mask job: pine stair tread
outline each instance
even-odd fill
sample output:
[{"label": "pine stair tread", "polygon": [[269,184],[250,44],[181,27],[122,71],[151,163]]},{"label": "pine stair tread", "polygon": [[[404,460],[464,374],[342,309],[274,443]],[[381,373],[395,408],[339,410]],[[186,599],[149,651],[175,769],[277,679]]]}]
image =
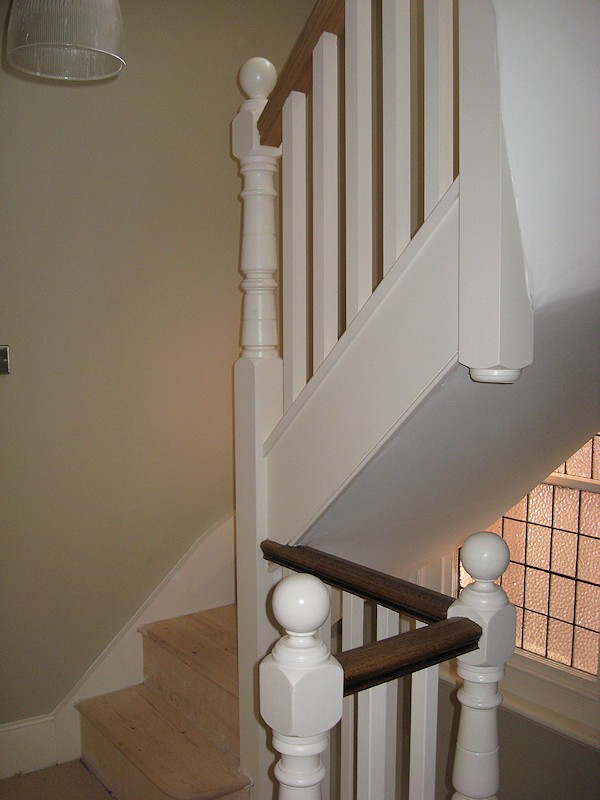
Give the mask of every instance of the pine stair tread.
[{"label": "pine stair tread", "polygon": [[251,781],[236,768],[233,756],[229,757],[213,745],[189,720],[174,709],[156,693],[143,684],[80,702],[76,706],[82,716],[114,746],[168,798],[175,800],[214,800],[242,792],[250,786]]},{"label": "pine stair tread", "polygon": [[142,634],[162,647],[191,668],[237,698],[238,694],[237,657],[236,605],[229,605],[172,619],[146,624],[139,629]]}]

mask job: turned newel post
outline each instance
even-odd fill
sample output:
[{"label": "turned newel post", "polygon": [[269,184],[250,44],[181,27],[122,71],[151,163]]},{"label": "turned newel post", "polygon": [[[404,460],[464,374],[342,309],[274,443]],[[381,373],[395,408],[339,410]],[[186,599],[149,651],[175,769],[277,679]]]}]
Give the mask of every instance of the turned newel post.
[{"label": "turned newel post", "polygon": [[260,665],[260,708],[263,719],[273,730],[273,746],[282,755],[275,767],[275,775],[280,785],[278,800],[321,800],[321,783],[326,774],[319,755],[328,747],[329,731],[342,717],[343,673],[341,665],[331,656],[327,647],[315,634],[328,617],[330,605],[329,592],[322,582],[312,575],[298,574],[283,579],[273,592],[273,614],[287,633],[275,646],[272,652]]},{"label": "turned newel post", "polygon": [[277,194],[273,184],[281,148],[261,146],[257,126],[258,119],[276,82],[277,75],[274,66],[266,59],[257,57],[249,60],[242,67],[239,74],[240,85],[248,98],[242,105],[232,125],[232,153],[240,161],[240,171],[243,178],[243,190],[240,195],[243,202],[243,223],[241,257],[241,269],[245,277],[242,283],[244,294],[241,341],[243,357],[278,356],[278,338],[274,292],[277,285],[275,277],[278,268],[275,226],[275,202]]},{"label": "turned newel post", "polygon": [[508,568],[509,550],[503,539],[491,532],[479,532],[468,538],[461,550],[461,559],[465,568],[474,579],[474,583],[463,589],[458,600],[449,608],[448,617],[467,617],[479,624],[483,632],[477,650],[458,657],[458,673],[464,684],[457,694],[461,705],[461,712],[453,774],[454,793],[453,800],[495,800],[499,785],[499,759],[497,721],[497,708],[503,699],[497,687],[504,674],[504,666],[515,647],[515,611],[502,588],[493,582]]}]

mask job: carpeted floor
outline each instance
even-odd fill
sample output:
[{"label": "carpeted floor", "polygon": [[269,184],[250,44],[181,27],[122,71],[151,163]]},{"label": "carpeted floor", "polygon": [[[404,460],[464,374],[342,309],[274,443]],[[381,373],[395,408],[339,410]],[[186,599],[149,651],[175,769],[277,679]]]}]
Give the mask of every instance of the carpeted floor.
[{"label": "carpeted floor", "polygon": [[0,800],[109,800],[112,796],[102,785],[85,767],[80,761],[74,761],[24,775],[19,775],[0,781]]}]

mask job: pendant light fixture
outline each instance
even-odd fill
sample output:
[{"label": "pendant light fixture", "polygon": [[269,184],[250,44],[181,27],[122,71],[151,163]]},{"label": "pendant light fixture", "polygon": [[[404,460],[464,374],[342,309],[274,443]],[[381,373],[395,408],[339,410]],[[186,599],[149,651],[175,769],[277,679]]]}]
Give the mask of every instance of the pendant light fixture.
[{"label": "pendant light fixture", "polygon": [[16,69],[34,76],[69,81],[93,81],[112,77],[118,74],[125,64],[123,53],[123,24],[118,0],[13,0],[7,31],[7,61]]}]

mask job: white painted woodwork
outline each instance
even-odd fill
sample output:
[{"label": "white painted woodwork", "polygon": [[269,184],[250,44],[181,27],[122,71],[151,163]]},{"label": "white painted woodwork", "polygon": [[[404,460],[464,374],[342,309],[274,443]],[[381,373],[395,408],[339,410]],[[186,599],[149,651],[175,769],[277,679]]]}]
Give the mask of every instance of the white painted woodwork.
[{"label": "white painted woodwork", "polygon": [[345,91],[346,127],[346,328],[350,324],[371,294],[373,283],[373,220],[372,125],[371,0],[347,0],[345,4]]},{"label": "white painted woodwork", "polygon": [[338,39],[332,34],[324,32],[313,53],[313,77],[312,100],[313,132],[313,167],[312,171],[313,191],[313,283],[312,287],[313,303],[313,373],[317,370],[336,342],[338,337],[339,202],[338,107]]},{"label": "white painted woodwork", "polygon": [[239,161],[244,183],[240,196],[243,202],[243,218],[241,252],[241,269],[245,277],[242,284],[244,294],[241,337],[242,355],[248,357],[276,357],[278,353],[278,339],[275,303],[276,274],[278,267],[275,227],[275,200],[277,196],[274,181],[280,149],[260,145],[256,124],[276,81],[276,73],[272,64],[264,58],[254,58],[247,61],[240,70],[240,85],[249,98],[242,105],[232,124],[232,153]]},{"label": "white painted woodwork", "polygon": [[[357,757],[355,735],[355,716],[357,712],[357,699],[354,694],[343,698],[343,715],[341,725],[341,756],[340,789],[341,796],[350,800],[358,800],[358,796],[355,792],[356,786]],[[351,649],[362,645],[364,641],[364,603],[362,599],[348,593],[342,593],[342,651]]]},{"label": "white painted woodwork", "polygon": [[411,232],[411,67],[410,0],[382,0],[382,24],[383,160],[383,274],[388,272],[410,240]]},{"label": "white painted woodwork", "polygon": [[273,614],[287,633],[275,646],[271,654],[261,662],[259,671],[260,689],[260,709],[262,717],[273,730],[273,746],[282,755],[275,767],[275,775],[280,785],[278,796],[280,800],[321,800],[320,785],[326,775],[320,757],[328,745],[329,731],[342,717],[343,673],[341,665],[330,655],[329,648],[316,635],[317,630],[329,616],[330,604],[328,588],[313,575],[295,574],[283,579],[274,590],[272,601]]},{"label": "white painted woodwork", "polygon": [[501,113],[496,33],[493,8],[490,0],[459,0],[460,138],[460,310],[459,355],[461,363],[469,367],[472,379],[483,382],[511,383],[518,379],[521,369],[531,363],[533,356],[533,318],[511,177],[506,151]]},{"label": "white painted woodwork", "polygon": [[282,118],[283,137],[282,142],[282,206],[283,340],[284,410],[288,409],[306,383],[307,375],[307,187],[306,96],[301,93],[293,91],[285,102]]},{"label": "white painted woodwork", "polygon": [[509,561],[509,551],[505,541],[495,534],[488,532],[479,532],[469,537],[461,549],[462,563],[476,581],[463,589],[459,598],[449,609],[448,617],[467,617],[479,624],[483,632],[477,650],[458,657],[458,674],[464,681],[458,695],[461,711],[453,774],[454,793],[453,800],[495,800],[499,785],[499,758],[497,720],[497,708],[503,699],[498,691],[498,684],[504,674],[505,663],[513,652],[515,639],[515,609],[509,602],[504,590],[493,582],[505,571]]},{"label": "white painted woodwork", "polygon": [[242,340],[243,353],[234,368],[235,419],[237,600],[239,611],[238,651],[240,706],[240,763],[245,772],[253,777],[257,796],[270,796],[273,785],[268,775],[270,755],[266,748],[264,731],[255,723],[256,693],[255,666],[268,650],[277,634],[264,612],[268,595],[279,575],[278,570],[269,571],[258,546],[267,534],[267,464],[263,454],[263,442],[283,413],[283,385],[282,362],[278,356],[277,329],[274,319],[274,276],[276,268],[275,213],[272,176],[279,150],[260,146],[256,123],[259,115],[266,102],[265,89],[273,84],[272,66],[263,59],[252,59],[241,69],[240,82],[250,98],[244,102],[233,123],[233,153],[240,161],[240,170],[244,177],[242,267],[245,275]]},{"label": "white painted woodwork", "polygon": [[426,0],[423,4],[424,42],[424,213],[426,218],[454,180],[454,95],[453,0]]},{"label": "white painted woodwork", "polygon": [[[409,791],[408,800],[434,800],[435,793],[437,735],[437,716],[439,672],[438,665],[413,673],[411,680],[410,752],[409,761]],[[417,621],[417,629],[425,624]]]},{"label": "white painted woodwork", "polygon": [[[427,390],[441,380],[451,365],[457,362],[457,284],[458,234],[457,195],[456,190],[447,194],[414,238],[362,310],[360,326],[351,327],[335,346],[328,359],[327,381],[320,370],[309,383],[297,402],[266,442],[265,451],[269,464],[269,537],[284,543],[302,533],[370,457],[418,405]],[[414,344],[418,342],[419,358],[414,358]]]},{"label": "white painted woodwork", "polygon": [[[398,680],[393,680],[382,685],[385,695],[385,702],[382,722],[378,736],[384,759],[383,770],[383,799],[392,800],[396,797],[396,793],[398,749],[397,738],[398,716]],[[377,639],[381,640],[396,635],[400,632],[400,619],[399,614],[381,606],[377,610]]]}]

